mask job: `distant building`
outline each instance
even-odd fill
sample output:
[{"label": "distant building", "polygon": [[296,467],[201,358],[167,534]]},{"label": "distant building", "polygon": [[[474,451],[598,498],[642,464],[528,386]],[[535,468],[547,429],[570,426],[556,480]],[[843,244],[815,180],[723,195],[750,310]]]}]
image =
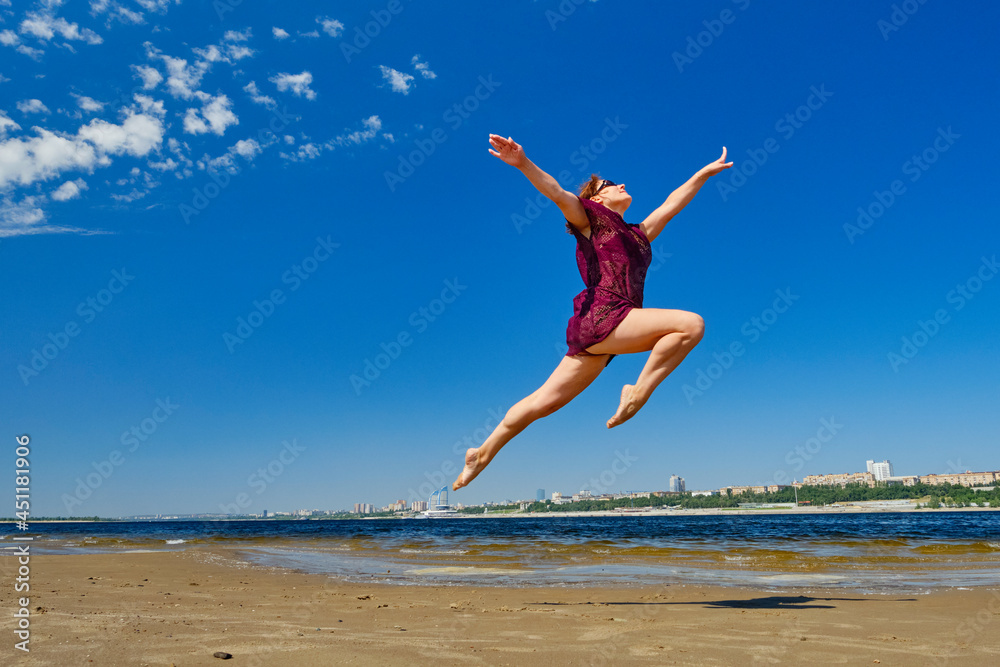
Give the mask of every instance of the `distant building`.
[{"label": "distant building", "polygon": [[745,493],[755,493],[759,494],[768,493],[774,493],[789,487],[787,485],[771,484],[769,485],[742,485],[723,487],[719,491],[707,492],[698,492],[698,495],[741,495]]},{"label": "distant building", "polygon": [[892,464],[887,460],[876,462],[872,460],[866,460],[867,472],[872,474],[876,481],[884,481],[885,479],[893,476]]},{"label": "distant building", "polygon": [[420,511],[420,512],[428,510],[428,501],[413,501],[411,504],[411,510],[414,511]]},{"label": "distant building", "polygon": [[691,494],[693,496],[712,496],[719,495],[720,492],[717,490],[700,490],[696,491],[692,491]]},{"label": "distant building", "polygon": [[539,488],[536,492],[536,501],[540,502],[544,501],[545,497],[545,490],[541,488]]},{"label": "distant building", "polygon": [[674,493],[683,493],[685,490],[685,479],[676,475],[671,475],[668,484],[668,491]]},{"label": "distant building", "polygon": [[870,487],[874,487],[876,481],[874,475],[870,472],[858,473],[825,474],[823,475],[808,475],[803,478],[802,485],[838,485],[845,486],[852,483],[864,484]]},{"label": "distant building", "polygon": [[924,475],[919,477],[920,482],[927,484],[943,484],[948,483],[956,485],[969,486],[994,486],[1000,476],[1000,471],[976,472],[967,471],[964,473],[942,474],[936,474]]}]

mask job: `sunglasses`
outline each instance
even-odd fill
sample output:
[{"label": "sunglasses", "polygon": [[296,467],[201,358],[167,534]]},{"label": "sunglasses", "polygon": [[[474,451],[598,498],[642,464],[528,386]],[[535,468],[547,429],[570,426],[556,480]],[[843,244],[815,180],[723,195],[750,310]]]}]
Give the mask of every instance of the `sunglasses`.
[{"label": "sunglasses", "polygon": [[595,196],[606,187],[618,185],[611,180],[604,179],[599,182],[596,190],[592,196]]}]

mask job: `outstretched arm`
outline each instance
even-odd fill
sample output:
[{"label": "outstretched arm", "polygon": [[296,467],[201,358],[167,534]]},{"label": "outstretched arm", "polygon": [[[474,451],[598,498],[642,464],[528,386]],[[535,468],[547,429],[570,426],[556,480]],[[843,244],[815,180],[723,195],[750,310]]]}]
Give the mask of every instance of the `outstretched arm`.
[{"label": "outstretched arm", "polygon": [[694,174],[688,181],[671,193],[664,203],[655,210],[641,223],[640,227],[650,242],[660,233],[666,224],[690,202],[708,178],[732,166],[733,162],[725,163],[726,150],[724,146],[722,156],[717,160],[707,165]]},{"label": "outstretched arm", "polygon": [[589,220],[582,205],[576,196],[562,188],[554,178],[542,170],[529,160],[524,153],[523,148],[509,137],[505,139],[496,134],[489,134],[490,143],[492,147],[489,152],[509,164],[519,169],[538,190],[556,204],[570,223],[583,233],[589,226]]}]

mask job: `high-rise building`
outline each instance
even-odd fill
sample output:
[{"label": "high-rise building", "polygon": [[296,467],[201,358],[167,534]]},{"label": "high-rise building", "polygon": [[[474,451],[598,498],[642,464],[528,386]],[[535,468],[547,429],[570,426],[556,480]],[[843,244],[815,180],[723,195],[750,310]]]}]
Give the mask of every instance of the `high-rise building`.
[{"label": "high-rise building", "polygon": [[541,502],[545,500],[545,490],[541,488],[538,488],[536,494],[536,501]]},{"label": "high-rise building", "polygon": [[671,475],[668,484],[668,491],[672,493],[681,493],[685,492],[685,479],[676,475]]},{"label": "high-rise building", "polygon": [[889,460],[885,460],[880,462],[876,462],[872,460],[866,461],[867,467],[867,471],[873,475],[876,481],[884,481],[885,479],[893,476],[892,466]]}]

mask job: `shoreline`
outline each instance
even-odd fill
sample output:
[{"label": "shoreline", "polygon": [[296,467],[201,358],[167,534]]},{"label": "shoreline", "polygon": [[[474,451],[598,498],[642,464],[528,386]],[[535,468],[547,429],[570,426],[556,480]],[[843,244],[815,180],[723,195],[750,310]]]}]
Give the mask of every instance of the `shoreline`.
[{"label": "shoreline", "polygon": [[[695,515],[765,514],[818,514],[825,513],[836,514],[848,512],[859,513],[884,513],[907,512],[932,513],[955,512],[1000,512],[1000,507],[916,508],[911,505],[887,506],[864,506],[865,502],[876,503],[885,501],[849,501],[839,506],[827,506],[788,508],[693,508],[687,509],[631,508],[619,510],[532,512],[501,512],[481,514],[460,514],[452,518],[481,518],[593,516],[624,516],[635,515],[658,516]],[[170,522],[193,521],[215,522],[290,521],[317,521],[411,519],[418,517],[401,515],[390,517],[367,517],[337,518],[317,517],[270,519],[247,517],[233,518],[137,519],[108,519],[86,520],[61,519],[31,520],[32,524],[89,523]]]},{"label": "shoreline", "polygon": [[[740,588],[678,584],[621,588],[513,588],[470,586],[407,586],[345,582],[325,576],[251,564],[240,557],[238,548],[206,547],[182,551],[34,556],[31,560],[31,653],[18,655],[24,665],[81,664],[216,665],[215,651],[232,654],[234,665],[426,664],[436,661],[539,666],[557,664],[689,665],[795,661],[827,662],[832,652],[849,664],[907,665],[986,664],[1000,657],[1000,591],[985,588],[934,591],[923,595],[866,594],[838,589],[798,589],[773,592]],[[16,603],[11,585],[0,588],[0,606],[11,611]],[[0,559],[0,568],[9,582],[16,573],[15,559]]]}]

